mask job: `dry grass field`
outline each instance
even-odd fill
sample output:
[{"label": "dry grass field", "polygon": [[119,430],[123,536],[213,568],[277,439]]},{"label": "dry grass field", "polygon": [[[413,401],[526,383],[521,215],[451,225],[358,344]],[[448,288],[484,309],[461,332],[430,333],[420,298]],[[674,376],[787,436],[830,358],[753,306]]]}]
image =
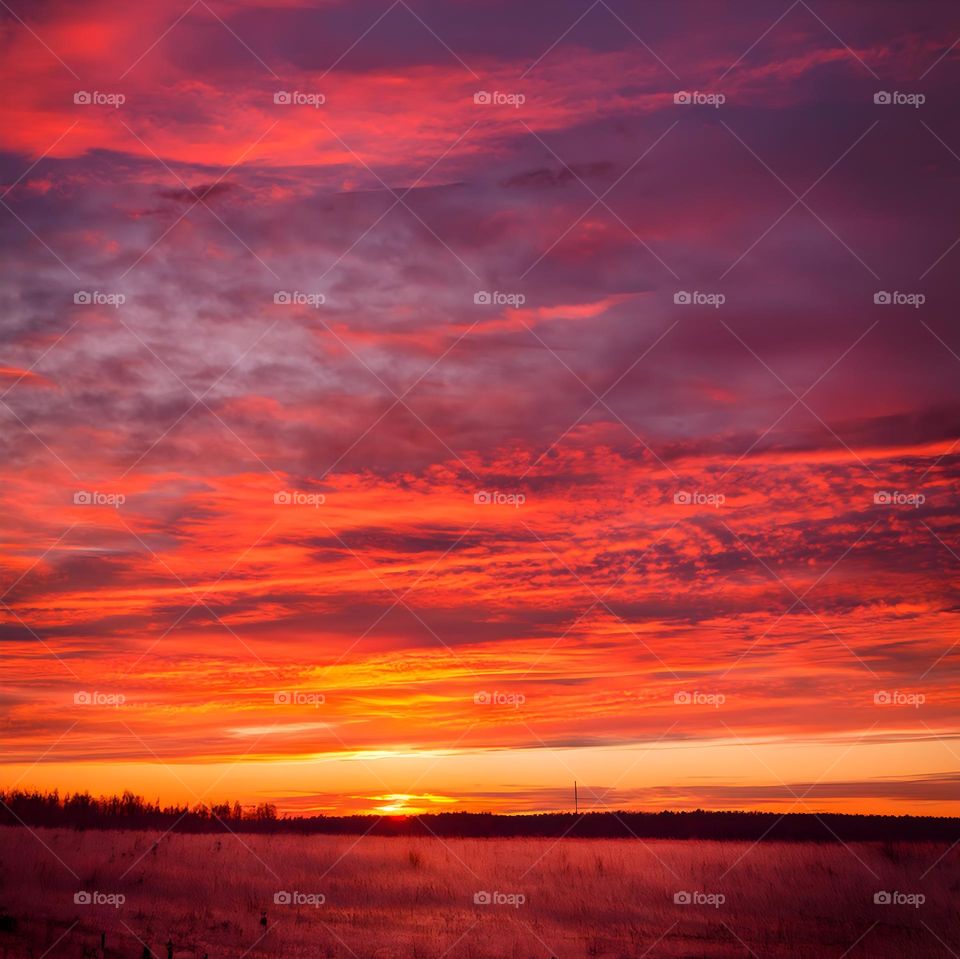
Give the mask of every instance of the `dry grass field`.
[{"label": "dry grass field", "polygon": [[835,959],[930,959],[960,955],[960,852],[937,844],[810,844],[607,840],[378,838],[354,836],[167,835],[130,832],[1,827],[0,836],[0,946],[6,959],[68,956],[72,959],[142,959],[145,948],[165,959],[169,942],[175,959],[307,959],[578,959],[584,957]]}]

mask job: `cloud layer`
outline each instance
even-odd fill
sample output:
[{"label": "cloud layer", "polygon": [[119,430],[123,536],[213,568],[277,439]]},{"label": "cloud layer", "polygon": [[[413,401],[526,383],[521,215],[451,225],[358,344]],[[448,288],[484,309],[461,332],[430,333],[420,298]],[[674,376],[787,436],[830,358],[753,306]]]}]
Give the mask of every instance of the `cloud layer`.
[{"label": "cloud layer", "polygon": [[[766,3],[609,5],[465,3],[200,2],[192,6],[40,3],[2,19],[5,145],[0,161],[3,264],[0,450],[3,460],[2,616],[9,779],[97,787],[146,762],[249,769],[237,791],[371,809],[382,796],[454,796],[467,808],[552,808],[551,781],[528,768],[533,753],[544,771],[607,757],[589,781],[630,803],[780,806],[784,789],[848,809],[957,811],[942,763],[955,756],[956,685],[960,340],[955,321],[960,132],[955,106],[960,15],[942,4],[794,6],[777,21]],[[298,790],[282,777],[265,789],[258,763],[354,761],[387,762],[381,775]],[[742,749],[724,778],[696,783],[689,772],[715,750],[745,742],[767,757],[758,767]],[[630,752],[643,745],[689,747],[690,766],[638,772]],[[799,774],[777,767],[776,751],[801,742],[824,760]]]}]

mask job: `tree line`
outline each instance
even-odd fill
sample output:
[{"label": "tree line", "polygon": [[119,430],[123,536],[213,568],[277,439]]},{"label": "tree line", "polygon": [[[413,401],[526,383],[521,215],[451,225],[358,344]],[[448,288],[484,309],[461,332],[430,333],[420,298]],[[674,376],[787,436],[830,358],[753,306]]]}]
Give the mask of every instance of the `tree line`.
[{"label": "tree line", "polygon": [[502,815],[490,813],[446,812],[416,815],[280,816],[274,803],[243,806],[238,802],[163,806],[127,791],[121,795],[95,797],[87,793],[67,793],[14,790],[0,792],[0,824],[50,828],[156,830],[189,833],[236,832],[323,834],[366,834],[382,836],[423,836],[481,838],[559,837],[582,838],[820,841],[960,841],[960,818],[947,817],[722,811],[604,811]]}]

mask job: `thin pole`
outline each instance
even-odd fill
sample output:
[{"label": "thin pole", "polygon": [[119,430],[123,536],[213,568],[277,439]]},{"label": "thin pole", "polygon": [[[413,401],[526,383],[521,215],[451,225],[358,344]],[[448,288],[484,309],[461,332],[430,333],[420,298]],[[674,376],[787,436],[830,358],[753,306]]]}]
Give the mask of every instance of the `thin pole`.
[{"label": "thin pole", "polygon": [[578,813],[579,809],[578,804],[578,797],[577,784],[575,780],[574,784],[575,806],[575,813]]}]

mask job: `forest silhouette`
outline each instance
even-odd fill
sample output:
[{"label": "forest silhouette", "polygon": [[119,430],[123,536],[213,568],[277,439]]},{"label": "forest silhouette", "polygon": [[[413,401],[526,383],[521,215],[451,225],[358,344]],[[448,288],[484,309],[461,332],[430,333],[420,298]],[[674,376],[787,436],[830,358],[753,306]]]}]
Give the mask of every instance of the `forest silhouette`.
[{"label": "forest silhouette", "polygon": [[94,797],[86,792],[61,795],[58,791],[47,792],[15,790],[0,793],[0,824],[36,827],[91,829],[157,830],[186,833],[205,833],[225,831],[254,833],[351,834],[485,838],[531,837],[700,839],[742,841],[955,841],[960,839],[960,817],[939,817],[710,810],[644,812],[623,810],[521,814],[497,814],[485,812],[449,812],[409,815],[368,814],[339,816],[280,815],[273,803],[243,806],[238,802],[163,806],[127,791],[120,795]]}]

